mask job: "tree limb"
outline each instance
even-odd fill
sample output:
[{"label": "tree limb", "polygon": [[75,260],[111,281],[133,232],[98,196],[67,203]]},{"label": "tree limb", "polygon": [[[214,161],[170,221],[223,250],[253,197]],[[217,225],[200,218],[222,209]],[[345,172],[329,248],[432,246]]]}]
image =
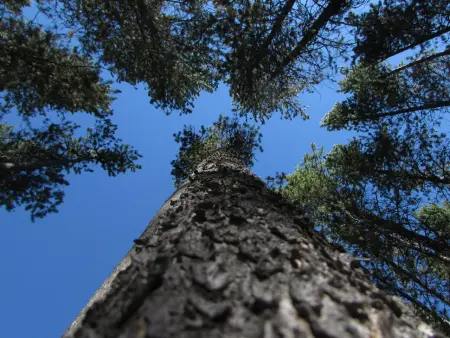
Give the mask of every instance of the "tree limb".
[{"label": "tree limb", "polygon": [[389,76],[396,74],[404,70],[420,64],[426,62],[431,61],[442,56],[445,56],[450,55],[450,48],[440,52],[431,54],[421,58],[417,59],[414,61],[404,65],[398,67],[389,73],[388,77]]},{"label": "tree limb", "polygon": [[271,79],[275,78],[282,73],[284,69],[288,64],[297,59],[300,54],[311,41],[318,35],[320,30],[329,22],[330,18],[338,14],[341,10],[348,2],[345,0],[331,0],[323,11],[312,25],[305,33],[302,39],[292,51],[286,56],[276,71],[271,75]]}]

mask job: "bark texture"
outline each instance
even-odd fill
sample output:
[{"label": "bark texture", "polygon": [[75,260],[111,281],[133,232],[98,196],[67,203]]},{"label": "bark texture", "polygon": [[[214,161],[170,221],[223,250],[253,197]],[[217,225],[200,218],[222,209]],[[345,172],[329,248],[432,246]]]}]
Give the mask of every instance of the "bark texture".
[{"label": "bark texture", "polygon": [[399,301],[378,290],[348,256],[330,249],[306,218],[277,194],[267,189],[262,181],[252,174],[235,159],[222,151],[218,151],[199,165],[191,179],[183,184],[163,206],[126,257],[127,263],[104,284],[102,294],[89,305],[71,328],[66,332],[65,337],[265,337],[337,337],[439,337],[428,326],[410,316],[408,308]]}]

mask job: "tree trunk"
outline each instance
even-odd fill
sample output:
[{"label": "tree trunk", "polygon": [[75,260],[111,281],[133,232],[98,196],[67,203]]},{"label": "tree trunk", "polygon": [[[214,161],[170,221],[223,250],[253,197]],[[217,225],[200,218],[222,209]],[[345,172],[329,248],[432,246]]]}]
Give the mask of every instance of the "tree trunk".
[{"label": "tree trunk", "polygon": [[427,333],[429,328],[409,315],[407,306],[378,290],[359,268],[355,268],[343,254],[333,251],[302,215],[279,195],[267,189],[264,183],[234,158],[219,149],[198,166],[194,176],[184,183],[166,202],[122,262],[97,292],[63,337],[303,337],[431,337]]}]

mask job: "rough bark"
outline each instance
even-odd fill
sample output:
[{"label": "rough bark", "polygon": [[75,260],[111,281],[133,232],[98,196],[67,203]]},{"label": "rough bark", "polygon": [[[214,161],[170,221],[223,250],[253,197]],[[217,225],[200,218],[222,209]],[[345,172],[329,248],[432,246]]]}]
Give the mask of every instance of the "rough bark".
[{"label": "rough bark", "polygon": [[289,337],[430,337],[427,327],[409,315],[405,305],[377,289],[362,272],[340,253],[330,249],[306,218],[277,194],[267,189],[262,181],[252,174],[234,158],[221,151],[217,151],[198,166],[194,176],[183,184],[166,202],[128,254],[125,262],[102,287],[100,294],[87,308],[66,333],[65,337]]}]

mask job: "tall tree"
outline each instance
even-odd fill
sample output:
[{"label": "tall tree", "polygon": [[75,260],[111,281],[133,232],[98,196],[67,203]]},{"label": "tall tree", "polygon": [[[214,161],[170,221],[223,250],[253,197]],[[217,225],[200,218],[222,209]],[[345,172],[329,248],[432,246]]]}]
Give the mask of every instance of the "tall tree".
[{"label": "tall tree", "polygon": [[[447,1],[436,0],[425,2],[412,0],[404,1],[381,1],[377,5],[373,4],[368,12],[357,15],[351,12],[346,21],[354,28],[356,46],[354,50],[355,60],[360,61],[349,69],[342,69],[345,77],[340,83],[342,92],[348,94],[348,98],[337,104],[325,117],[322,124],[330,130],[345,129],[354,129],[365,132],[373,130],[373,135],[381,132],[393,135],[400,133],[428,133],[438,126],[442,115],[446,113],[450,103],[449,92],[449,74],[450,52],[447,44],[450,33],[450,6]],[[409,50],[412,55],[405,58],[404,62],[396,68],[385,62],[390,57]],[[413,48],[420,46],[419,50]]]},{"label": "tall tree", "polygon": [[[23,206],[30,211],[32,219],[43,217],[48,213],[57,211],[57,207],[63,200],[64,193],[62,187],[69,184],[65,177],[70,171],[78,174],[84,171],[91,171],[96,163],[113,175],[138,168],[136,161],[140,155],[128,145],[124,144],[115,135],[116,127],[111,121],[112,111],[110,107],[116,91],[112,89],[110,82],[102,80],[100,76],[100,68],[96,66],[92,59],[78,52],[77,48],[70,47],[69,36],[47,30],[22,16],[21,10],[28,2],[8,2],[0,3],[0,15],[2,19],[0,23],[1,44],[0,59],[0,120],[11,121],[11,115],[15,115],[21,126],[15,127],[5,122],[0,124],[0,205],[11,211],[17,206]],[[93,127],[86,129],[86,135],[82,136],[79,125],[69,117],[81,113],[89,115],[95,120]]]},{"label": "tall tree", "polygon": [[[297,209],[278,194],[268,189],[261,180],[251,173],[243,162],[239,146],[234,152],[230,147],[215,149],[195,167],[194,176],[182,183],[162,207],[139,238],[135,240],[135,245],[98,291],[63,337],[192,337],[196,336],[215,337],[357,337],[365,336],[424,337],[437,334],[427,326],[410,316],[408,307],[395,298],[386,295],[375,287],[357,266],[350,255],[332,250]],[[198,148],[197,142],[191,142],[192,146]]]},{"label": "tall tree", "polygon": [[[341,235],[352,243],[364,248],[379,258],[380,265],[372,267],[375,275],[388,289],[413,303],[418,311],[450,331],[448,320],[449,302],[448,267],[450,236],[448,229],[426,219],[422,216],[433,210],[443,217],[446,213],[449,196],[448,136],[443,123],[449,110],[449,77],[450,55],[448,41],[450,34],[450,7],[447,1],[433,1],[425,2],[410,0],[406,1],[384,1],[372,6],[368,12],[358,15],[349,15],[347,23],[355,27],[355,62],[350,69],[345,69],[341,89],[348,96],[343,102],[337,103],[321,122],[330,130],[346,129],[361,132],[348,145],[336,147],[327,157],[327,166],[336,171],[340,186],[350,187],[351,194],[357,193],[352,202],[340,207],[350,216],[341,219]],[[393,67],[387,59],[406,51],[410,54],[400,65]],[[370,243],[358,242],[356,237],[366,238],[362,229],[368,233],[377,233],[371,239]],[[348,228],[355,233],[346,238],[345,224],[356,224]]]},{"label": "tall tree", "polygon": [[367,66],[363,64],[354,67],[350,70],[343,70],[345,77],[340,83],[340,90],[349,95],[343,102],[337,103],[329,113],[324,117],[322,124],[330,130],[346,129],[367,132],[365,131],[387,128],[396,134],[400,131],[413,132],[426,129],[430,130],[432,126],[437,125],[450,106],[449,75],[450,53],[448,48],[440,52],[429,54],[395,68],[386,64]]},{"label": "tall tree", "polygon": [[[441,123],[450,106],[449,87],[450,51],[446,43],[450,33],[444,29],[450,26],[449,18],[450,8],[447,2],[438,1],[420,2],[412,1],[387,1],[372,6],[369,12],[358,16],[350,15],[348,21],[357,27],[355,30],[357,46],[354,50],[355,56],[360,62],[349,69],[343,69],[345,77],[340,83],[341,91],[349,95],[344,101],[336,104],[321,122],[330,130],[348,129],[365,133],[360,139],[366,149],[372,149],[366,154],[373,160],[375,156],[379,164],[383,161],[386,168],[394,162],[401,166],[406,162],[409,171],[415,170],[418,175],[431,165],[423,163],[436,161],[436,157],[445,157],[446,134],[442,132]],[[413,55],[406,58],[402,64],[395,68],[383,61],[392,56],[417,46],[422,47],[418,52],[410,51]],[[422,159],[419,165],[411,166],[416,155]],[[435,169],[440,170],[439,165],[434,165]],[[415,20],[406,20],[411,16]],[[395,25],[386,24],[395,21]],[[434,32],[442,32],[437,36]],[[394,181],[397,175],[391,177]]]},{"label": "tall tree", "polygon": [[370,273],[372,280],[380,287],[404,299],[413,305],[416,312],[448,333],[450,329],[447,316],[450,306],[449,295],[450,228],[445,220],[448,214],[448,203],[423,205],[430,201],[422,192],[406,191],[401,186],[412,184],[399,179],[397,184],[389,186],[377,182],[366,173],[365,164],[361,164],[362,169],[356,168],[354,164],[364,161],[364,156],[358,156],[358,152],[348,146],[337,146],[324,159],[322,149],[313,148],[312,154],[307,154],[293,174],[285,176],[285,183],[281,189],[283,196],[302,207],[327,238],[331,242],[345,248],[354,255],[367,257],[371,260],[363,264]]}]

